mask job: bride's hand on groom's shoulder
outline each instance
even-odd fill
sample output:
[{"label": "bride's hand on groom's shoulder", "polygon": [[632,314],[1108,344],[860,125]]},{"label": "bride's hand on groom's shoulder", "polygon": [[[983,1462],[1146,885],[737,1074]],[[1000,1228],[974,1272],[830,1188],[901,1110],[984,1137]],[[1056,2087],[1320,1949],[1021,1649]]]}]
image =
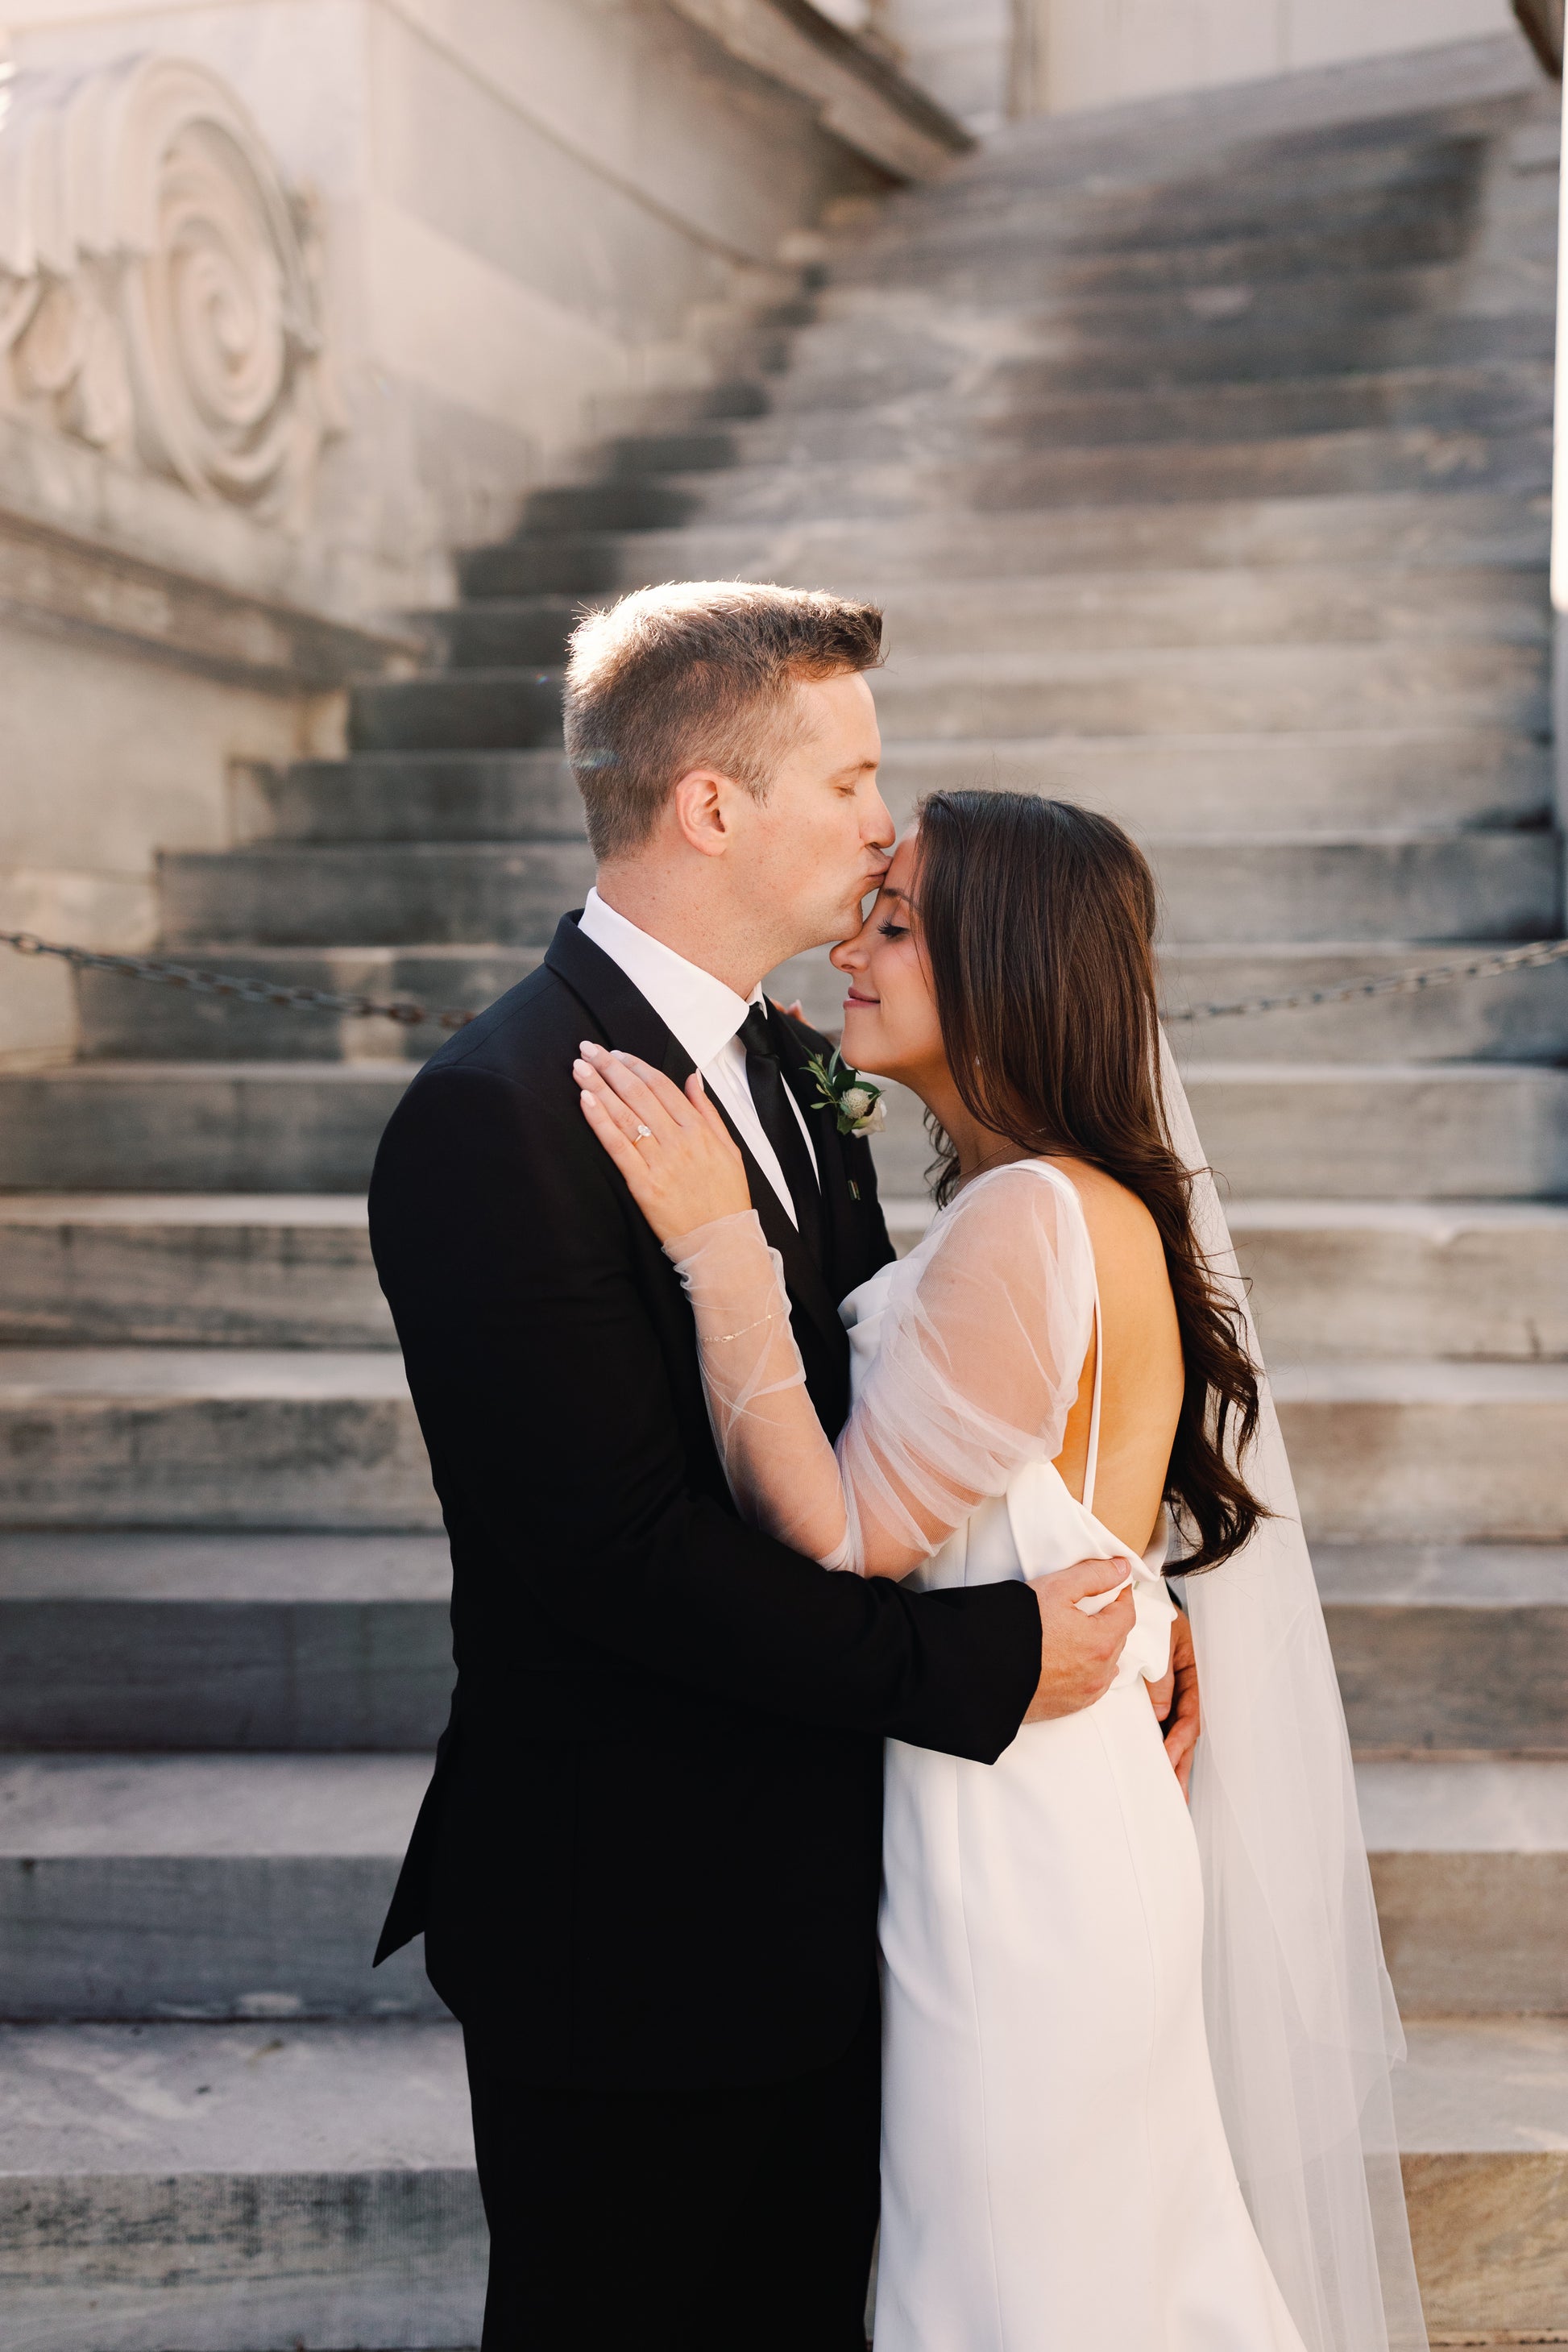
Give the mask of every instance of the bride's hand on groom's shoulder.
[{"label": "bride's hand on groom's shoulder", "polygon": [[1035,1723],[1071,1714],[1095,1703],[1112,1685],[1123,1646],[1134,1624],[1135,1610],[1131,1590],[1117,1592],[1116,1598],[1090,1614],[1080,1609],[1079,1602],[1127,1583],[1128,1565],[1121,1559],[1090,1559],[1029,1580],[1039,1605],[1042,1627],[1040,1679],[1024,1722]]},{"label": "bride's hand on groom's shoulder", "polygon": [[661,1243],[669,1243],[704,1224],[752,1207],[741,1153],[695,1073],[684,1090],[639,1058],[584,1042],[573,1066],[587,1124],[626,1180],[632,1196]]}]

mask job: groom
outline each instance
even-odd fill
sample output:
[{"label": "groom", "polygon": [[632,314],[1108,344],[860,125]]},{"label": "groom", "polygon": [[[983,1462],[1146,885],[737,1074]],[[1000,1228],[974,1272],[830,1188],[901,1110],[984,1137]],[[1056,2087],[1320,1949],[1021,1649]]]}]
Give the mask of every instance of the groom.
[{"label": "groom", "polygon": [[1072,1604],[1121,1579],[1105,1562],[1040,1580],[930,1592],[821,1570],[738,1519],[712,1444],[682,1288],[583,1118],[571,1066],[584,1038],[639,1055],[680,1082],[698,1066],[743,1150],[754,1204],[783,1265],[812,1401],[830,1434],[848,1411],[848,1352],[837,1303],[891,1256],[868,1146],[816,1107],[805,1059],[826,1042],[763,999],[761,976],[798,951],[852,934],[886,865],[894,828],[876,786],[880,746],[866,673],[879,661],[880,614],[825,594],[722,583],[642,591],[578,627],[567,677],[566,740],[599,870],[585,909],[563,920],[539,970],[442,1047],[413,1082],[382,1139],[371,1191],[371,1232],[451,1541],[457,1690],[376,1959],[424,1931],[429,1979],[463,2025],[491,2258],[483,2352],[858,2352],[878,2189],[879,2030],[875,1947],[884,1738],[992,1763],[1026,1722],[1076,1711],[1107,1688],[1132,1617],[1127,1595],[1094,1616]]}]

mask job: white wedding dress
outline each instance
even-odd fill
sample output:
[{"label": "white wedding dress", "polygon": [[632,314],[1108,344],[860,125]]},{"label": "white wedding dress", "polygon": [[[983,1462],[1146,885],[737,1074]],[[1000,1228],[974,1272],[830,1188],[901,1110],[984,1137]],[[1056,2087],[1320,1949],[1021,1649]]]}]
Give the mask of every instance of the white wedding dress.
[{"label": "white wedding dress", "polygon": [[[1094,1518],[1100,1348],[1084,1497],[1075,1500],[1054,1466],[1098,1322],[1098,1286],[1087,1223],[1071,1180],[1043,1161],[1016,1161],[967,1183],[909,1257],[884,1268],[846,1301],[856,1402],[835,1449],[809,1408],[781,1273],[753,1213],[727,1216],[667,1246],[691,1298],[710,1419],[738,1508],[827,1568],[913,1574],[925,1586],[975,1584],[1045,1573],[1086,1558],[1124,1557],[1137,1612],[1113,1688],[1088,1710],[1022,1730],[994,1766],[889,1743],[883,1906],[886,2082],[876,2352],[1426,2352],[1392,2124],[1389,2066],[1400,2054],[1331,1658],[1266,1375],[1247,1480],[1271,1514],[1233,1559],[1186,1582],[1205,1712],[1188,1814],[1144,1685],[1164,1670],[1174,1610],[1156,1548],[1142,1559]],[[1194,1234],[1257,1350],[1223,1217],[1175,1070],[1163,1047],[1162,1088],[1174,1148],[1191,1171]]]},{"label": "white wedding dress", "polygon": [[[1302,2352],[1241,2197],[1213,2084],[1202,2008],[1203,1895],[1195,1837],[1144,1684],[1165,1672],[1174,1606],[1160,1573],[1163,1538],[1133,1568],[1137,1619],[1110,1692],[1083,1713],[1026,1727],[994,1767],[889,1742],[882,1931],[885,2054],[881,2246],[874,2333],[879,2352]],[[1026,1461],[909,1580],[929,1587],[980,1584],[1038,1574],[1128,1549],[1091,1515],[1100,1416],[1098,1347],[1084,1498],[1077,1501],[1048,1458]],[[1059,1251],[1049,1308],[1064,1332],[1061,1359],[1083,1363],[1099,1311],[1092,1262],[1075,1188],[1061,1171],[1034,1160],[975,1183],[1054,1185],[1082,1245]],[[883,1269],[844,1301],[858,1394],[865,1394],[889,1316],[899,1317],[944,1238],[942,1215],[910,1258]],[[1058,1450],[1070,1392],[1041,1445]]]}]

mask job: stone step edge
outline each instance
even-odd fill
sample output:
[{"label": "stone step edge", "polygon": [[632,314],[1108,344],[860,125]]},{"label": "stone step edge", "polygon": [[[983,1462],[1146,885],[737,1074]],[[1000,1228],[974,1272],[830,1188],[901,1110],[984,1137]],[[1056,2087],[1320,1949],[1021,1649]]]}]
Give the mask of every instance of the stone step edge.
[{"label": "stone step edge", "polygon": [[[140,1528],[128,1529],[0,1529],[0,1603],[140,1601],[173,1605],[260,1601],[289,1605],[435,1602],[446,1609],[452,1577],[447,1538],[435,1534],[292,1532]],[[1337,1608],[1568,1609],[1568,1544],[1408,1542],[1322,1538],[1311,1546],[1324,1605]]]},{"label": "stone step edge", "polygon": [[[429,1776],[431,1759],[425,1754],[289,1751],[97,1752],[89,1749],[44,1755],[0,1755],[0,1867],[38,1861],[60,1866],[184,1861],[220,1864],[263,1858],[299,1863],[401,1857]],[[1528,1759],[1491,1754],[1367,1759],[1358,1773],[1358,1795],[1369,1851],[1374,1854],[1502,1854],[1540,1861],[1568,1854],[1568,1756]]]},{"label": "stone step edge", "polygon": [[[300,1402],[359,1396],[377,1402],[407,1395],[401,1359],[393,1348],[259,1348],[135,1343],[126,1345],[15,1346],[0,1349],[0,1405],[19,1398],[157,1402],[212,1397],[231,1400],[270,1398]],[[1568,1361],[1555,1360],[1328,1357],[1295,1360],[1273,1371],[1273,1385],[1279,1397],[1292,1403],[1361,1401],[1369,1404],[1419,1405],[1471,1399],[1479,1409],[1497,1402],[1568,1403]]]},{"label": "stone step edge", "polygon": [[[1544,828],[1484,821],[1471,824],[1399,825],[1324,828],[1254,826],[1232,831],[1141,830],[1140,845],[1149,851],[1189,847],[1209,853],[1253,848],[1268,851],[1376,848],[1471,844],[1479,839],[1500,839],[1549,849],[1559,836]],[[250,843],[221,849],[165,850],[159,855],[163,866],[242,868],[267,863],[317,859],[366,864],[383,857],[436,861],[459,855],[500,855],[534,848],[565,848],[590,856],[586,835],[542,834],[539,837],[479,835],[434,840],[343,842]],[[217,947],[181,940],[178,956],[218,952]],[[329,952],[347,951],[335,943]]]},{"label": "stone step edge", "polygon": [[[363,2157],[369,2093],[378,2093],[384,2118],[407,2129],[409,2080],[439,2103],[425,2147],[388,2154],[400,2169],[468,2168],[462,2137],[469,2120],[458,2026],[445,2021],[183,2022],[0,2025],[0,2174],[13,2181],[300,2172],[354,2174],[385,2168]],[[1568,2068],[1568,2019],[1502,2017],[1415,2020],[1407,2029],[1413,2065],[1399,2072],[1402,2142],[1410,2153],[1462,2152],[1468,2145],[1495,2149],[1502,2137],[1522,2065],[1539,2102],[1542,2054],[1553,2059],[1559,2081]],[[67,2071],[86,2112],[57,2120],[51,2127],[75,2143],[55,2163],[39,2162],[38,2130],[26,2095],[51,2058]],[[116,2065],[131,2085],[178,2073],[189,2090],[174,2090],[155,2116],[133,2106],[129,2117],[141,2146],[100,2121],[113,2105]],[[1467,2063],[1504,2120],[1469,2132],[1455,2126]],[[300,2134],[346,2138],[348,2147],[312,2147],[307,2158]],[[1521,2155],[1539,2152],[1540,2140],[1517,2137],[1506,2145]],[[218,2095],[198,2105],[196,2083],[205,2079]],[[258,2061],[285,2059],[270,2078]],[[85,2066],[96,2053],[100,2063],[96,2077]],[[1568,2146],[1555,2151],[1568,2174]]]},{"label": "stone step edge", "polygon": [[[309,1193],[55,1192],[33,1191],[0,1193],[0,1226],[76,1223],[135,1227],[170,1223],[189,1226],[264,1224],[363,1229],[367,1222],[367,1199],[363,1193]],[[1392,1232],[1443,1236],[1467,1230],[1557,1232],[1568,1227],[1568,1200],[1398,1200],[1271,1197],[1229,1202],[1226,1213],[1232,1231]],[[880,1203],[890,1231],[923,1232],[936,1211],[929,1199],[889,1194]]]}]

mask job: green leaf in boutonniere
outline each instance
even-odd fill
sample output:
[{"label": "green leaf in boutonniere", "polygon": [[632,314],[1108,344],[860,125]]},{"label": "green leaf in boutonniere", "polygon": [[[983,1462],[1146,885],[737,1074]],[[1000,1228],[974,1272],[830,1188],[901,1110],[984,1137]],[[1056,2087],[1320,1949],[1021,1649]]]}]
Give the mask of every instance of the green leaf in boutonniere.
[{"label": "green leaf in boutonniere", "polygon": [[887,1120],[881,1088],[868,1081],[845,1062],[837,1047],[826,1065],[819,1055],[809,1057],[806,1066],[817,1083],[818,1094],[812,1108],[834,1111],[839,1134],[868,1137],[881,1130]]}]

